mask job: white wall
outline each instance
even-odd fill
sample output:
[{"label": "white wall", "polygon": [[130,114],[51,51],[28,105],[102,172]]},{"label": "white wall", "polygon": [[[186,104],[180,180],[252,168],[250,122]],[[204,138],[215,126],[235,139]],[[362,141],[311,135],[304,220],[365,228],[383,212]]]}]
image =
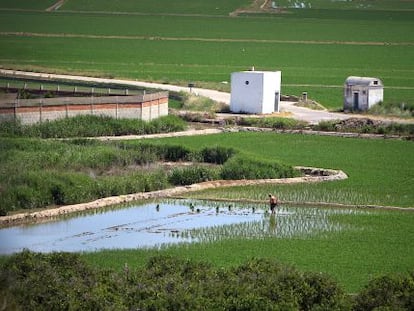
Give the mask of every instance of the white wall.
[{"label": "white wall", "polygon": [[[263,104],[262,113],[270,113],[279,111],[278,106],[275,110],[275,100],[280,103],[280,95],[281,75],[281,71],[276,71],[274,72],[264,72],[263,89],[264,89],[263,94]],[[276,92],[278,97],[279,98],[275,98]]]},{"label": "white wall", "polygon": [[245,71],[243,72],[236,72],[231,74],[231,91],[230,110],[233,112],[258,113],[270,113],[274,112],[275,102],[275,95],[276,91],[280,95],[281,71],[274,72],[252,71]]}]

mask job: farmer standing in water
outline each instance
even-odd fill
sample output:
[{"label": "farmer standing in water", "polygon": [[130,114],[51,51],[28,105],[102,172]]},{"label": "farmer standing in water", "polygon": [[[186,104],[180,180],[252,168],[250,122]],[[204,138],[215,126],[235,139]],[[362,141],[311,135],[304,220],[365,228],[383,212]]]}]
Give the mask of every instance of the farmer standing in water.
[{"label": "farmer standing in water", "polygon": [[275,196],[271,194],[269,194],[269,199],[270,209],[272,214],[275,214],[275,210],[277,205],[278,205],[278,198]]}]

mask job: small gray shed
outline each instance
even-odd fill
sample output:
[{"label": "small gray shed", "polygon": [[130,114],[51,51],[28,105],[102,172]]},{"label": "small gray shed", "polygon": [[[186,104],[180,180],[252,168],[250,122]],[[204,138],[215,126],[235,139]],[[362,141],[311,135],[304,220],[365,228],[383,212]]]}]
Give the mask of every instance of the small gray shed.
[{"label": "small gray shed", "polygon": [[381,80],[377,78],[367,77],[363,77],[351,76],[346,79],[344,87],[344,110],[367,110],[376,104],[383,101],[383,84]]}]

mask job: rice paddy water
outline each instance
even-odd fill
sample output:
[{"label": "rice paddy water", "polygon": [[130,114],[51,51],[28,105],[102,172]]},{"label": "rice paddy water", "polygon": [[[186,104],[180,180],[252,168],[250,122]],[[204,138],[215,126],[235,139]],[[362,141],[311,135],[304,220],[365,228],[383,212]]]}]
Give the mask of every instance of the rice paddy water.
[{"label": "rice paddy water", "polygon": [[64,251],[74,252],[81,251],[94,251],[102,249],[123,249],[163,247],[170,244],[199,242],[204,243],[213,242],[223,239],[240,238],[244,239],[310,237],[316,234],[321,234],[343,230],[348,228],[333,220],[331,216],[339,214],[350,214],[365,213],[361,210],[349,209],[317,208],[303,207],[278,207],[276,214],[269,214],[267,204],[256,204],[186,200],[165,200],[139,204],[132,206],[84,213],[44,223],[24,225],[0,229],[0,254],[8,254],[27,249],[41,252]]}]

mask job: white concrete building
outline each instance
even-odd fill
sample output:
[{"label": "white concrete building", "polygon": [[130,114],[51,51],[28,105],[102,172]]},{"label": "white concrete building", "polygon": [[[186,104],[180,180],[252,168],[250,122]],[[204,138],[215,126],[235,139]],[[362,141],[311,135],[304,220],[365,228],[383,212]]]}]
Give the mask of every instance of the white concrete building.
[{"label": "white concrete building", "polygon": [[277,112],[279,111],[280,94],[281,84],[281,71],[253,71],[234,72],[231,76],[231,91],[230,110],[236,113],[240,113],[263,114]]},{"label": "white concrete building", "polygon": [[377,78],[367,77],[361,77],[351,76],[346,79],[344,87],[344,110],[367,110],[376,104],[383,101],[383,84],[381,80]]}]

